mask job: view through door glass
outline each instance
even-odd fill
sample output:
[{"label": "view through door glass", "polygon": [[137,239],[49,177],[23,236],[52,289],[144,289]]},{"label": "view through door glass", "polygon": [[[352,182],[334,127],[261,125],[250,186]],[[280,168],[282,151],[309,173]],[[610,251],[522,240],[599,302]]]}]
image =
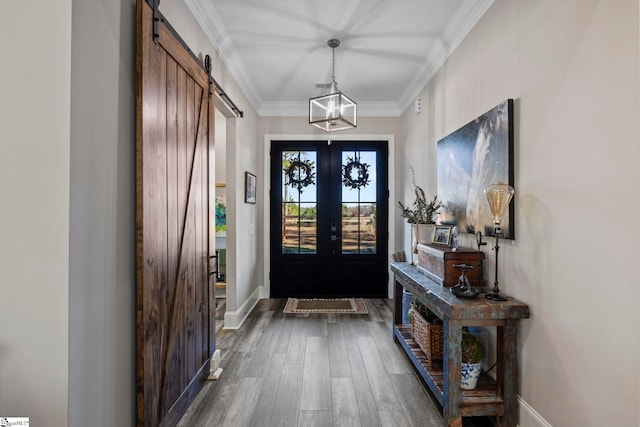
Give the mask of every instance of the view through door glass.
[{"label": "view through door glass", "polygon": [[388,198],[387,159],[388,155],[387,142],[281,142],[273,141],[271,153],[271,297],[327,297],[336,296],[387,297]]}]

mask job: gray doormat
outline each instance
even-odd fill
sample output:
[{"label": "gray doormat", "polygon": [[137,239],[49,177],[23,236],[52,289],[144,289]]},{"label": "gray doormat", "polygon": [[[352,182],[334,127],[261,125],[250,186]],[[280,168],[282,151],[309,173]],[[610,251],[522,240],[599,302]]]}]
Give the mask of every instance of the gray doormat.
[{"label": "gray doormat", "polygon": [[283,313],[341,313],[364,314],[368,313],[366,306],[362,298],[344,298],[322,299],[307,299],[289,298],[284,309]]}]

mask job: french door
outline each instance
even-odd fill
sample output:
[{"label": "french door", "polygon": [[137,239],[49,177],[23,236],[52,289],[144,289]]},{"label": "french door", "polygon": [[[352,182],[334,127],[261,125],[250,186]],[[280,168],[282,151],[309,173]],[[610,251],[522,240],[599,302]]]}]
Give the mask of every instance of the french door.
[{"label": "french door", "polygon": [[387,297],[388,276],[388,143],[384,141],[336,141],[308,142],[272,141],[271,156],[270,259],[271,297]]}]

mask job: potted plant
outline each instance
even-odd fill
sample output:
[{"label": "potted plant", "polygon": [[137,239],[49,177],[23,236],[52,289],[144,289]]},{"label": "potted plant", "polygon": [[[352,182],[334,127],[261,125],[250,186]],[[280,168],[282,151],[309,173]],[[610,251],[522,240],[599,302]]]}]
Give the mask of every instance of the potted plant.
[{"label": "potted plant", "polygon": [[463,389],[470,390],[475,389],[481,370],[481,361],[484,355],[484,346],[481,339],[470,332],[467,327],[462,327],[461,353],[462,351],[461,370],[462,377],[461,382],[461,386]]},{"label": "potted plant", "polygon": [[415,170],[410,166],[412,173],[412,183],[415,195],[415,200],[412,206],[405,206],[402,202],[398,201],[398,206],[402,211],[401,216],[406,219],[411,226],[412,238],[412,252],[417,254],[417,243],[429,243],[433,232],[434,217],[443,204],[438,200],[437,195],[429,201],[424,190],[416,184],[415,175]]}]

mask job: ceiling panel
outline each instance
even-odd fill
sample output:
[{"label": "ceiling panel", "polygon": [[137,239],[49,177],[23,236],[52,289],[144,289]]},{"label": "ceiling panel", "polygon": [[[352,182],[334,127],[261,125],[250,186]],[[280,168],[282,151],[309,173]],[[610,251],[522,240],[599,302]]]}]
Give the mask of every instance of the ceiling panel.
[{"label": "ceiling panel", "polygon": [[194,15],[260,115],[307,115],[307,98],[323,94],[326,90],[316,89],[316,83],[330,82],[332,53],[326,42],[332,38],[341,39],[341,45],[337,48],[335,77],[340,89],[358,103],[360,115],[399,115],[408,105],[491,4],[493,0],[322,0],[185,0]]}]

